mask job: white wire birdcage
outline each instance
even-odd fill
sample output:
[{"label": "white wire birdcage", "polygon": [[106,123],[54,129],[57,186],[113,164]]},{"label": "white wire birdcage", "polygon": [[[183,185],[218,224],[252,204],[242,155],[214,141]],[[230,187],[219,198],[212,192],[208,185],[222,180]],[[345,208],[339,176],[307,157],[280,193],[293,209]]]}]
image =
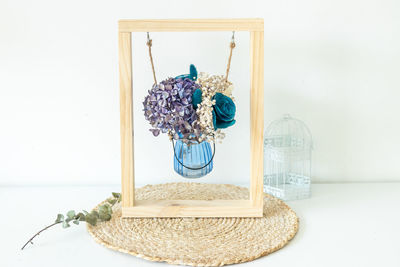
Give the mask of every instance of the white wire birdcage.
[{"label": "white wire birdcage", "polygon": [[311,154],[313,146],[311,133],[306,125],[301,121],[286,114],[284,117],[271,123],[265,131],[264,140],[264,191],[281,199],[286,200],[302,199],[310,197],[311,171]]}]

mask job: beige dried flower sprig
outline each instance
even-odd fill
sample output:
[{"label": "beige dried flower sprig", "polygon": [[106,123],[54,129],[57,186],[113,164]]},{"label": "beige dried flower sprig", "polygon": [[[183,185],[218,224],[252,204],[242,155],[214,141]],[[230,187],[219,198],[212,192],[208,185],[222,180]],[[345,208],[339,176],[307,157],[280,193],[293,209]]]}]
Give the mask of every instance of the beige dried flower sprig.
[{"label": "beige dried flower sprig", "polygon": [[197,82],[201,85],[202,95],[202,102],[198,106],[196,112],[199,118],[198,122],[203,132],[202,137],[201,135],[202,140],[211,141],[221,141],[226,135],[219,129],[215,130],[213,123],[213,116],[212,111],[216,101],[211,98],[217,93],[221,93],[229,97],[234,100],[232,96],[233,86],[231,82],[225,80],[225,77],[222,75],[210,75],[206,73],[202,72],[199,75]]}]

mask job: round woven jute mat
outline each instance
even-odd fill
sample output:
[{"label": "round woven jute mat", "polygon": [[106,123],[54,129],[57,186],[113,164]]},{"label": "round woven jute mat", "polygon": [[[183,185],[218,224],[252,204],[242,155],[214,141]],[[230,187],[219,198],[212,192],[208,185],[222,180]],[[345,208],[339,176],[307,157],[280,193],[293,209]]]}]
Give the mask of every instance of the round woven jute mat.
[{"label": "round woven jute mat", "polygon": [[[264,217],[258,218],[121,218],[121,208],[119,204],[114,205],[113,215],[110,221],[100,223],[94,227],[87,224],[89,232],[97,242],[111,249],[130,254],[150,261],[162,261],[172,264],[177,264],[197,266],[219,266],[250,261],[269,254],[281,248],[294,237],[298,229],[298,219],[295,213],[282,201],[265,193],[264,204]],[[220,184],[180,183],[150,185],[136,189],[136,199],[144,200],[149,199],[196,199],[200,200],[223,199],[246,199],[249,195],[248,189],[232,185]]]}]

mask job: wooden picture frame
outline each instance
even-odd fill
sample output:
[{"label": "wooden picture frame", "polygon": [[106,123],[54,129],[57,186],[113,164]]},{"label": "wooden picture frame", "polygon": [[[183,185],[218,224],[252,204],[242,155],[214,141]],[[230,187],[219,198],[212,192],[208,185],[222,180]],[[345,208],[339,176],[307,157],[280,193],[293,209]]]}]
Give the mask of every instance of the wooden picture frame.
[{"label": "wooden picture frame", "polygon": [[[263,19],[188,19],[174,20],[119,20],[119,62],[120,96],[121,144],[122,192],[122,217],[263,217],[263,131],[264,63],[264,24]],[[251,59],[250,68],[251,81],[250,88],[250,158],[250,195],[249,200],[135,200],[134,149],[133,136],[132,69],[132,49],[131,40],[133,32],[192,32],[195,31],[250,31],[250,55]]]}]

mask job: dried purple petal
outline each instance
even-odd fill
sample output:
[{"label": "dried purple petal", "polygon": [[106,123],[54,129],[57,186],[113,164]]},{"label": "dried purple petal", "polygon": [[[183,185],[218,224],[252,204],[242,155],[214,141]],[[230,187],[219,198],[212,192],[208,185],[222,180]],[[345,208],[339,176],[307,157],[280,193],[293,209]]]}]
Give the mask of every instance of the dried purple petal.
[{"label": "dried purple petal", "polygon": [[143,110],[146,119],[154,129],[150,129],[154,136],[158,136],[160,132],[167,133],[167,132],[174,138],[195,138],[200,137],[201,133],[198,122],[196,123],[198,117],[191,103],[193,92],[201,86],[190,79],[177,79],[169,78],[156,85],[149,91],[143,102]]},{"label": "dried purple petal", "polygon": [[154,136],[158,136],[160,132],[160,130],[158,129],[149,129],[153,134]]},{"label": "dried purple petal", "polygon": [[162,95],[164,99],[168,98],[170,94],[168,92],[164,91],[163,90]]}]

